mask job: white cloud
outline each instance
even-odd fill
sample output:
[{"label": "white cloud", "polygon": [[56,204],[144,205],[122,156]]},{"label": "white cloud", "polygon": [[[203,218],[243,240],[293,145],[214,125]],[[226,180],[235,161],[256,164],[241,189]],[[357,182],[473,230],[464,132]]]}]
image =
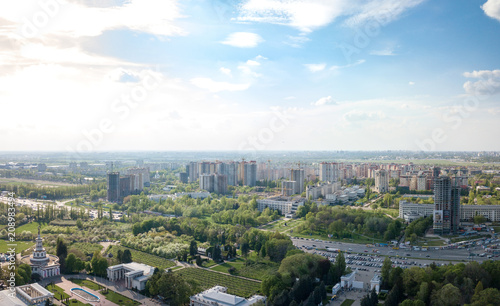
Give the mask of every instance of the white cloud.
[{"label": "white cloud", "polygon": [[224,74],[231,77],[232,76],[231,69],[223,67],[219,68],[219,71]]},{"label": "white cloud", "polygon": [[260,66],[261,64],[259,62],[252,60],[247,60],[246,65],[251,66]]},{"label": "white cloud", "polygon": [[411,81],[410,80],[408,84],[412,86],[415,85],[415,82]]},{"label": "white cloud", "polygon": [[378,120],[385,119],[386,117],[385,113],[381,111],[367,111],[353,110],[344,114],[343,117],[346,121],[357,121],[374,120]]},{"label": "white cloud", "polygon": [[351,64],[349,64],[342,66],[335,65],[330,67],[329,69],[332,70],[337,70],[345,68],[347,68],[355,66],[360,65],[366,62],[364,59],[361,59]]},{"label": "white cloud", "polygon": [[321,106],[329,104],[336,104],[336,103],[331,96],[326,96],[328,97],[323,97],[312,103],[311,104],[315,106]]},{"label": "white cloud", "polygon": [[287,36],[288,40],[284,42],[284,43],[293,47],[298,48],[302,47],[302,45],[311,40],[307,37],[302,35],[303,36],[289,36],[291,35]]},{"label": "white cloud", "polygon": [[345,25],[353,27],[362,25],[368,22],[372,22],[379,25],[385,25],[395,20],[406,11],[416,6],[425,1],[426,0],[408,0],[404,1],[398,0],[370,0],[366,1],[361,1],[364,3],[359,7],[357,8],[356,13],[345,21]]},{"label": "white cloud", "polygon": [[[105,7],[90,7],[76,1],[47,1],[42,3],[49,3],[50,14],[45,13],[38,1],[0,1],[0,18],[15,22],[18,26],[18,34],[24,37],[29,38],[49,33],[53,35],[60,35],[72,37],[97,36],[108,30],[127,29],[162,36],[182,35],[186,32],[173,24],[174,20],[182,17],[179,9],[177,0],[132,0],[123,2],[121,6],[116,4]],[[38,21],[42,13],[49,17],[44,22]],[[21,23],[19,16],[23,17]]]},{"label": "white cloud", "polygon": [[240,91],[248,89],[250,86],[250,84],[234,84],[226,82],[221,82],[215,81],[209,78],[206,78],[201,77],[197,78],[194,78],[190,80],[192,84],[200,88],[205,89],[211,92],[232,91]]},{"label": "white cloud", "polygon": [[231,34],[223,41],[221,43],[235,47],[244,48],[251,48],[255,47],[260,43],[264,41],[261,36],[255,33],[247,32],[236,32]]},{"label": "white cloud", "polygon": [[492,18],[496,19],[500,21],[500,0],[488,0],[486,3],[481,6],[486,15]]},{"label": "white cloud", "polygon": [[468,78],[480,79],[474,82],[468,80],[463,86],[465,90],[468,94],[479,95],[490,95],[495,94],[500,92],[500,70],[479,70],[481,71],[465,72],[463,75]]},{"label": "white cloud", "polygon": [[298,29],[304,33],[307,33],[331,23],[337,18],[341,16],[345,16],[349,17],[345,24],[349,26],[357,26],[366,22],[374,20],[381,24],[385,24],[399,17],[402,13],[424,1],[425,0],[361,0],[357,1],[343,0],[247,0],[240,8],[240,14],[236,19],[240,21],[249,22],[247,21],[278,24],[290,26]]},{"label": "white cloud", "polygon": [[319,64],[304,64],[304,65],[309,71],[315,73],[313,72],[318,72],[322,71],[326,68],[326,64],[325,63],[321,63]]},{"label": "white cloud", "polygon": [[392,56],[397,55],[394,52],[394,50],[390,48],[385,49],[379,50],[374,50],[370,51],[371,56],[372,55],[385,56]]}]

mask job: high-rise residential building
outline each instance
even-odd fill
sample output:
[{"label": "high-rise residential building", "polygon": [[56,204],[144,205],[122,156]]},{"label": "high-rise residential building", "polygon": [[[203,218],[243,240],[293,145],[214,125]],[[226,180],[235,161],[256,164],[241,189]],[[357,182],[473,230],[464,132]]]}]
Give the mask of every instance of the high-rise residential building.
[{"label": "high-rise residential building", "polygon": [[209,174],[200,174],[199,179],[200,188],[201,190],[205,190],[209,192],[213,192],[214,188],[214,176]]},{"label": "high-rise residential building", "polygon": [[385,193],[389,191],[389,177],[386,170],[376,170],[375,173],[375,190],[380,193]]},{"label": "high-rise residential building", "polygon": [[442,177],[435,178],[434,183],[434,221],[433,228],[435,234],[446,234],[457,233],[458,231],[460,216],[460,188],[457,186],[453,186],[451,178],[443,175]]},{"label": "high-rise residential building", "polygon": [[118,202],[120,199],[120,173],[118,172],[110,172],[109,174],[108,172],[107,191],[107,200],[110,202]]},{"label": "high-rise residential building", "polygon": [[244,170],[243,181],[243,185],[252,187],[256,185],[257,169],[257,165],[255,161],[251,161],[247,163],[245,163],[243,168]]},{"label": "high-rise residential building", "polygon": [[186,184],[187,182],[188,184],[188,173],[186,172],[180,172],[179,175],[179,179],[181,182]]},{"label": "high-rise residential building", "polygon": [[130,168],[132,169],[127,169],[127,174],[130,175],[134,175],[135,184],[134,182],[135,187],[135,191],[139,191],[143,189],[144,187],[148,187],[150,186],[150,182],[149,169],[147,168]]},{"label": "high-rise residential building", "polygon": [[291,172],[290,180],[296,182],[295,187],[294,194],[302,194],[303,191],[304,193],[304,186],[305,174],[303,169],[292,169]]},{"label": "high-rise residential building", "polygon": [[297,182],[295,181],[282,181],[281,184],[281,194],[288,197],[293,195],[297,193],[295,192],[297,188],[296,189]]},{"label": "high-rise residential building", "polygon": [[201,190],[205,190],[209,192],[213,192],[219,194],[223,194],[227,193],[227,179],[226,175],[214,173],[212,174],[201,174],[199,180],[200,178],[200,188]]},{"label": "high-rise residential building", "polygon": [[128,175],[130,176],[122,177],[120,179],[120,197],[121,199],[131,194],[132,191],[131,186],[132,188],[131,181],[134,175]]},{"label": "high-rise residential building", "polygon": [[223,174],[219,174],[215,173],[217,174],[213,174],[214,178],[214,188],[213,192],[217,194],[226,194],[227,192],[227,176]]},{"label": "high-rise residential building", "polygon": [[206,174],[210,174],[215,172],[216,171],[211,171],[211,163],[209,162],[201,162],[199,163],[198,164],[198,171],[199,175]]},{"label": "high-rise residential building", "polygon": [[322,162],[321,164],[320,162],[319,172],[320,180],[326,182],[334,182],[338,181],[339,177],[339,167],[337,163],[330,163]]},{"label": "high-rise residential building", "polygon": [[188,166],[189,166],[188,175],[190,184],[192,182],[196,182],[197,179],[198,181],[199,175],[198,169],[199,170],[197,162],[190,162]]}]

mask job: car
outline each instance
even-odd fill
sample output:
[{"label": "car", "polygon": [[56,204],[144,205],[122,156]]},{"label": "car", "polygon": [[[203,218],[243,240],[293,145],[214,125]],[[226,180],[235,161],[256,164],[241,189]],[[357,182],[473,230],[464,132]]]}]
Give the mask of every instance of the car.
[{"label": "car", "polygon": [[426,255],[427,258],[430,258],[430,255]]},{"label": "car", "polygon": [[368,252],[368,250],[364,250],[364,252]]}]

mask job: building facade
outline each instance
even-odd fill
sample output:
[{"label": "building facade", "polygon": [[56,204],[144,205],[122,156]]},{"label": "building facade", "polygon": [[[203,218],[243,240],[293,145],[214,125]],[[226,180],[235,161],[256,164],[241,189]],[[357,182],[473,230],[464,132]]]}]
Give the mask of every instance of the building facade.
[{"label": "building facade", "polygon": [[375,173],[375,190],[380,193],[385,193],[389,191],[389,177],[386,170],[376,170]]},{"label": "building facade", "polygon": [[146,285],[147,280],[153,276],[155,268],[151,266],[134,262],[126,263],[113,266],[107,268],[107,276],[110,281],[117,281],[124,280],[125,286],[126,288],[131,289],[144,290]]},{"label": "building facade", "polygon": [[42,279],[50,277],[60,275],[60,269],[59,258],[54,255],[47,254],[45,249],[43,246],[43,241],[40,234],[40,227],[38,227],[38,236],[36,240],[36,245],[34,250],[32,254],[21,257],[21,262],[27,264],[31,266],[32,273],[40,275]]},{"label": "building facade", "polygon": [[285,215],[286,214],[293,214],[297,211],[298,207],[304,205],[304,201],[296,201],[285,199],[286,198],[274,197],[276,198],[262,199],[257,200],[258,207],[257,205],[258,210],[262,212],[265,208],[269,208],[275,210],[279,210],[281,214]]},{"label": "building facade", "polygon": [[451,177],[444,176],[434,179],[434,204],[435,205],[434,212],[434,223],[433,225],[434,233],[439,234],[446,234],[457,233],[458,231],[460,216],[460,188],[456,186],[452,186],[452,182],[450,178]]}]

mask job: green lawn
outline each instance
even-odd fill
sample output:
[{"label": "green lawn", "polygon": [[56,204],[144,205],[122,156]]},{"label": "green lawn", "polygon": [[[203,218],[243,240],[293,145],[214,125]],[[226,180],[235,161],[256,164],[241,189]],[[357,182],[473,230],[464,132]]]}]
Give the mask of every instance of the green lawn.
[{"label": "green lawn", "polygon": [[[17,253],[19,253],[35,245],[35,243],[33,242],[17,241],[13,242],[9,242],[5,240],[0,240],[0,253],[5,253],[7,252],[9,248],[14,247]],[[6,245],[11,243],[13,244],[17,244],[17,246],[8,246]]]},{"label": "green lawn", "polygon": [[346,299],[341,305],[342,306],[348,306],[352,305],[355,301],[350,299]]},{"label": "green lawn", "polygon": [[211,260],[205,261],[203,261],[202,264],[203,267],[209,268],[217,264],[216,262],[210,259]]},{"label": "green lawn", "polygon": [[135,262],[142,263],[159,268],[160,269],[164,269],[169,268],[175,266],[175,263],[165,258],[161,257],[151,254],[122,246],[114,245],[110,247],[109,252],[111,252],[115,258],[119,249],[123,251],[126,249],[130,250],[132,256],[132,260]]},{"label": "green lawn", "polygon": [[78,300],[74,299],[71,299],[66,303],[63,304],[70,306],[92,306],[92,304],[87,303],[83,303]]},{"label": "green lawn", "polygon": [[106,297],[106,299],[118,305],[124,305],[128,306],[131,305],[135,306],[136,305],[140,305],[140,303],[136,301],[122,295],[111,290],[108,290],[106,293],[102,292],[99,293]]},{"label": "green lawn", "polygon": [[271,275],[278,270],[280,264],[270,261],[262,260],[258,261],[248,260],[249,265],[245,265],[245,260],[240,258],[237,259],[232,261],[226,262],[212,268],[211,270],[227,273],[229,273],[229,268],[234,267],[236,270],[233,275],[236,275],[259,280],[263,281],[266,277]]},{"label": "green lawn", "polygon": [[244,297],[249,297],[259,292],[260,290],[260,282],[244,279],[234,276],[226,275],[199,268],[186,268],[172,272],[179,274],[187,279],[195,280],[200,285],[200,290],[205,290],[217,285],[228,287],[228,293]]},{"label": "green lawn", "polygon": [[80,286],[84,286],[92,290],[93,290],[97,291],[103,287],[92,281],[84,279],[78,279],[70,278],[69,280],[74,283],[79,285]]},{"label": "green lawn", "polygon": [[95,243],[86,243],[76,242],[78,243],[74,243],[67,247],[68,250],[75,249],[77,249],[81,251],[85,254],[92,254],[96,251],[101,251],[103,247],[102,245]]},{"label": "green lawn", "polygon": [[[23,225],[16,228],[15,232],[18,234],[22,233],[24,231],[29,231],[33,233],[34,234],[38,234],[38,229],[39,223],[37,222],[32,222]],[[41,225],[41,229],[42,228],[47,224],[42,223]]]},{"label": "green lawn", "polygon": [[71,297],[66,293],[65,293],[63,289],[56,285],[49,284],[46,288],[53,293],[54,293],[54,297],[58,300],[65,299]]}]

